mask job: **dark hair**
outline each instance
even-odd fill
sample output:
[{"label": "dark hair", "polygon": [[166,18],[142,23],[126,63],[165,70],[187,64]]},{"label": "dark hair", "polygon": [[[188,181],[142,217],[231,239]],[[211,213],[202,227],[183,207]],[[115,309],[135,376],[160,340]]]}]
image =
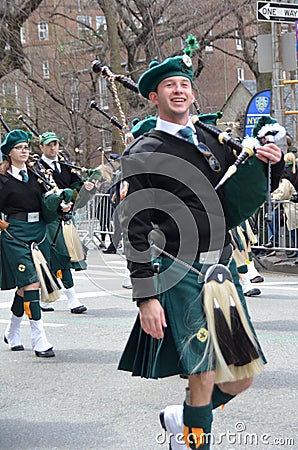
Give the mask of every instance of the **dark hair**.
[{"label": "dark hair", "polygon": [[286,143],[289,148],[292,144],[292,139],[290,135],[286,135]]}]

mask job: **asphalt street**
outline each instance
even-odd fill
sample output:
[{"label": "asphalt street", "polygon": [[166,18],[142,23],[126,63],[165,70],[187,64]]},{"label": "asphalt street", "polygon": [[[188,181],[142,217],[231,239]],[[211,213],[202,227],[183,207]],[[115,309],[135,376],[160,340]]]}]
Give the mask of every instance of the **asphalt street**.
[{"label": "asphalt street", "polygon": [[[46,360],[37,358],[31,348],[29,327],[27,319],[22,320],[22,342],[25,347],[24,352],[11,352],[2,337],[10,315],[9,310],[14,291],[0,293],[0,355],[1,359],[0,374],[1,379],[0,396],[0,450],[168,450],[168,438],[162,431],[158,418],[160,409],[169,404],[182,404],[186,381],[176,377],[157,381],[134,378],[128,373],[117,371],[117,364],[136,316],[137,309],[131,301],[131,291],[122,287],[125,261],[122,255],[104,255],[96,249],[88,252],[88,271],[75,273],[75,286],[81,300],[88,308],[87,314],[73,315],[66,308],[66,298],[62,296],[54,305],[55,311],[43,314],[46,332],[49,340],[54,346],[57,357]],[[214,450],[237,450],[254,449],[259,450],[298,449],[297,389],[298,385],[297,367],[298,355],[298,275],[264,272],[265,282],[258,285],[263,293],[259,297],[247,298],[250,312],[268,362],[263,373],[257,376],[251,388],[228,404],[223,411],[215,411],[213,427]]]}]

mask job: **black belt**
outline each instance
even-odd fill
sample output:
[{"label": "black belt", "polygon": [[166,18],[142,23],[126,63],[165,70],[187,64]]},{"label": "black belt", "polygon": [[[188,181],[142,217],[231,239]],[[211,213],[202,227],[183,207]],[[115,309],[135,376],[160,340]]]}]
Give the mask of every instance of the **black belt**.
[{"label": "black belt", "polygon": [[39,221],[40,213],[38,212],[18,212],[14,213],[8,214],[7,219],[15,219],[27,222],[37,222]]}]

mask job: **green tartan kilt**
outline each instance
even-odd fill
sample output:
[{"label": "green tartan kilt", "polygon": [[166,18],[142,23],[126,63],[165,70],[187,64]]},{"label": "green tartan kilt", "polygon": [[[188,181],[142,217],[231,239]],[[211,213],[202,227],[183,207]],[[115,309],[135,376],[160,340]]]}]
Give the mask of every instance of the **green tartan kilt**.
[{"label": "green tartan kilt", "polygon": [[[157,258],[160,265],[160,274],[156,276],[158,292],[162,292],[158,296],[165,312],[167,326],[164,331],[164,338],[159,340],[153,338],[142,330],[138,314],[117,369],[131,372],[133,376],[138,376],[156,379],[181,374],[188,375],[192,373],[199,373],[215,369],[215,361],[211,354],[212,365],[209,358],[203,358],[207,343],[197,338],[199,329],[208,329],[202,303],[202,293],[203,283],[196,273],[192,271],[186,272],[185,267],[166,257]],[[255,337],[256,337],[249,315],[239,279],[235,262],[232,260],[229,266],[238,293],[249,323]],[[257,339],[256,340],[259,347],[259,353],[265,363],[266,361]],[[202,269],[202,264],[196,263],[192,265],[198,270]],[[220,264],[228,265],[228,261],[224,261]],[[209,266],[204,266],[204,273]]]},{"label": "green tartan kilt", "polygon": [[[58,234],[57,240],[56,238],[56,233],[60,223],[60,220],[56,220],[47,224],[47,235],[50,242],[51,248],[50,265],[55,274],[59,270],[73,269],[77,271],[80,270],[85,270],[87,267],[86,261],[84,260],[77,262],[72,262],[69,255],[65,242],[63,235],[62,226]],[[57,245],[53,246],[54,239],[56,244]]]},{"label": "green tartan kilt", "polygon": [[1,231],[1,276],[0,285],[2,290],[8,290],[17,287],[19,288],[39,281],[33,260],[30,247],[33,241],[37,243],[45,258],[49,259],[49,243],[46,238],[46,227],[43,221],[31,223],[15,219],[10,219],[7,231],[14,237],[10,237],[5,231]]}]

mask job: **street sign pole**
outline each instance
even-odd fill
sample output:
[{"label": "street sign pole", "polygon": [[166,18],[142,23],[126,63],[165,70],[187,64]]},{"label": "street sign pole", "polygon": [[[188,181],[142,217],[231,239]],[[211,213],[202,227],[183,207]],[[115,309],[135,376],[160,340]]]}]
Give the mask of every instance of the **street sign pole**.
[{"label": "street sign pole", "polygon": [[[283,95],[282,74],[281,59],[280,36],[280,24],[273,22],[271,23],[272,31],[272,60],[273,64],[272,75],[272,99],[271,103],[272,107],[272,114],[277,121],[282,125],[285,126],[284,103]],[[285,151],[285,139],[284,143],[279,144]]]}]

